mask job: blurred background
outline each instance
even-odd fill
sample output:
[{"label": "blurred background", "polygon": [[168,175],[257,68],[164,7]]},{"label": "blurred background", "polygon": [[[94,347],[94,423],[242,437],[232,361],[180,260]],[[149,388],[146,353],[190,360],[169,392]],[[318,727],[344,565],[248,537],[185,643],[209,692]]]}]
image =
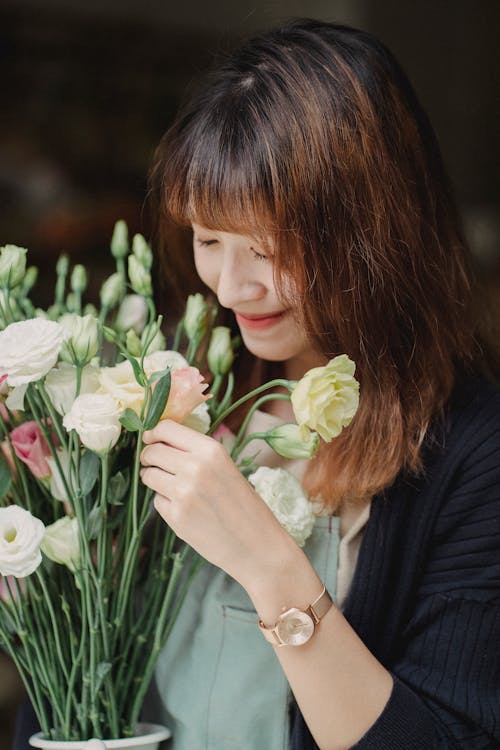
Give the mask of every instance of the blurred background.
[{"label": "blurred background", "polygon": [[[281,0],[184,0],[180,3],[153,0],[0,0],[0,81],[3,100],[0,115],[0,245],[11,243],[29,248],[29,262],[41,268],[35,299],[42,305],[51,301],[54,261],[62,250],[90,267],[93,293],[111,269],[106,252],[115,220],[125,218],[132,233],[150,231],[144,209],[147,171],[155,146],[171,120],[183,91],[201,75],[218,52],[230,49],[245,36],[294,16],[308,16],[350,24],[373,32],[393,50],[408,73],[436,129],[486,294],[492,299],[500,320],[500,75],[497,40],[500,30],[500,2],[496,0]],[[0,750],[10,750],[12,727],[21,689],[10,663],[0,654]]]}]

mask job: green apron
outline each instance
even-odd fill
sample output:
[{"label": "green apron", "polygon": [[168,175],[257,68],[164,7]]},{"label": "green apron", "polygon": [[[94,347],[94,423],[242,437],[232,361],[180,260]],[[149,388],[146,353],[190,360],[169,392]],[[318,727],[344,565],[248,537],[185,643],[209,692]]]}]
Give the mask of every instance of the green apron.
[{"label": "green apron", "polygon": [[[288,683],[271,646],[263,637],[257,625],[257,616],[250,599],[242,587],[221,570],[207,563],[195,576],[166,646],[160,654],[156,669],[154,690],[156,706],[149,704],[147,713],[154,711],[155,721],[161,721],[171,729],[174,737],[164,745],[170,750],[284,750],[288,747],[289,731],[289,708],[292,697]],[[339,518],[321,516],[316,518],[314,529],[303,549],[334,599],[336,594],[339,536]]]}]

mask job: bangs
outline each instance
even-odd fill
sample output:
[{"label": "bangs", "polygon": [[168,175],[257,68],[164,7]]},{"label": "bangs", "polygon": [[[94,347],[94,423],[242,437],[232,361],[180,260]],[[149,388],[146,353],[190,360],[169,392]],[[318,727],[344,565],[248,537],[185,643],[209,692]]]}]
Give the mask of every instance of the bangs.
[{"label": "bangs", "polygon": [[230,113],[223,116],[215,105],[209,118],[190,118],[189,127],[180,127],[173,133],[163,177],[163,208],[169,221],[178,226],[187,227],[193,222],[209,229],[253,236],[263,242],[274,240],[282,223],[279,208],[281,200],[277,192],[277,180],[272,148],[253,110],[253,118],[248,105],[242,109],[241,105],[225,109]]}]

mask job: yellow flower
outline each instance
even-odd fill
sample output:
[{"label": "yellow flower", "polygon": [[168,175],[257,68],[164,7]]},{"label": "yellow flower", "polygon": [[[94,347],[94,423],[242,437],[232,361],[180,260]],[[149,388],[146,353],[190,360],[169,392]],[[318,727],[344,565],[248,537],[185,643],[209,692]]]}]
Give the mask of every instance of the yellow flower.
[{"label": "yellow flower", "polygon": [[326,366],[310,369],[296,385],[291,395],[291,401],[297,423],[301,426],[305,425],[316,432],[327,442],[339,435],[343,428],[349,424],[354,416],[358,407],[359,399],[359,384],[354,377],[355,363],[345,354],[334,358]]}]

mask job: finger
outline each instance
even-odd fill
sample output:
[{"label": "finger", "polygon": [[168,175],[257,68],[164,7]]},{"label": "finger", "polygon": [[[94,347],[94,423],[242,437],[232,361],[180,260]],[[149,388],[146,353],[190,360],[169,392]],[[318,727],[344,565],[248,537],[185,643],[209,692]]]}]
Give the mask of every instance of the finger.
[{"label": "finger", "polygon": [[179,449],[189,452],[196,450],[196,446],[203,444],[207,440],[212,439],[192,429],[168,419],[159,422],[154,428],[143,433],[143,443],[150,444],[156,442],[162,442],[174,446]]},{"label": "finger", "polygon": [[179,469],[180,463],[186,453],[163,443],[154,443],[146,446],[142,451],[140,458],[141,463],[144,467],[151,466],[155,466],[164,470],[172,474],[177,474]]},{"label": "finger", "polygon": [[142,469],[140,473],[141,480],[144,484],[155,492],[171,499],[174,491],[173,481],[176,479],[173,475],[161,469],[154,467],[147,467],[149,468]]},{"label": "finger", "polygon": [[171,523],[170,515],[171,505],[171,501],[166,497],[158,493],[156,493],[153,500],[153,503],[156,510],[166,522],[170,525]]}]

